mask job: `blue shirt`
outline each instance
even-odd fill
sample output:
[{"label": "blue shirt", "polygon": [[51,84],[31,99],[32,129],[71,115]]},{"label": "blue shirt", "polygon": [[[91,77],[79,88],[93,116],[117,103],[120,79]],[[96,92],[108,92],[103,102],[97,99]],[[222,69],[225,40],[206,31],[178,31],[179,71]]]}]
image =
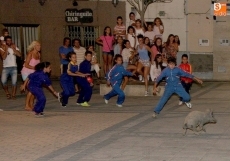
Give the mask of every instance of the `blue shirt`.
[{"label": "blue shirt", "polygon": [[107,80],[111,83],[112,86],[116,85],[116,84],[120,86],[122,82],[123,78],[125,75],[130,76],[134,75],[130,72],[125,70],[126,69],[122,66],[124,65],[115,64],[117,65],[114,65],[112,69],[109,72],[107,76]]},{"label": "blue shirt", "polygon": [[[65,48],[67,47],[61,46],[59,49],[59,54],[63,54],[67,55],[69,52],[73,52],[73,48],[71,47]],[[70,62],[66,59],[62,59],[61,57],[60,63],[63,64],[67,64]]]},{"label": "blue shirt", "polygon": [[90,74],[91,72],[91,62],[85,59],[84,61],[80,63],[79,68],[79,72],[83,73],[84,74]]},{"label": "blue shirt", "polygon": [[157,78],[156,81],[156,83],[158,83],[164,78],[166,79],[166,83],[168,83],[165,85],[172,87],[172,86],[176,86],[181,85],[180,77],[184,77],[193,78],[195,77],[189,73],[184,71],[181,69],[177,67],[175,67],[172,69],[168,67],[166,67]]},{"label": "blue shirt", "polygon": [[142,60],[150,60],[148,53],[148,51],[143,44],[142,50],[141,48],[140,50],[139,46],[138,44],[138,48],[139,58]]},{"label": "blue shirt", "polygon": [[41,71],[36,71],[28,76],[29,80],[29,82],[28,86],[31,87],[37,87],[42,88],[42,85],[50,86],[51,84],[51,82],[47,74],[42,71],[44,70],[39,70]]}]

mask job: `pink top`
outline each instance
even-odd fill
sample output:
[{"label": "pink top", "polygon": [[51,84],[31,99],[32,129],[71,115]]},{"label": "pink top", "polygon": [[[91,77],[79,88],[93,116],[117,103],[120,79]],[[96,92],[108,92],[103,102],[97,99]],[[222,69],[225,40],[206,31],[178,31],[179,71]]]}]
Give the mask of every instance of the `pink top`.
[{"label": "pink top", "polygon": [[152,53],[153,51],[154,58],[155,60],[155,56],[158,54],[162,54],[160,53],[159,52],[156,47],[155,45],[151,47]]},{"label": "pink top", "polygon": [[[21,71],[21,74],[26,75],[28,75],[34,72],[36,70],[32,69],[26,68],[24,64],[23,67]],[[33,56],[29,63],[29,65],[33,67],[37,65],[39,62],[40,64],[40,59],[34,59]]]},{"label": "pink top", "polygon": [[110,52],[110,50],[113,50],[112,43],[113,45],[114,36],[100,36],[101,41],[102,39],[103,45],[103,50],[102,48],[103,52]]}]

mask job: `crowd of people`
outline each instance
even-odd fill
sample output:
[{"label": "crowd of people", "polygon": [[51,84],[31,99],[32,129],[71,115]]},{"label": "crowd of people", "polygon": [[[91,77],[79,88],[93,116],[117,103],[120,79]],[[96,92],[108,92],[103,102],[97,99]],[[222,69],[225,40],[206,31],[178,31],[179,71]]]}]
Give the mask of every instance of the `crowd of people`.
[{"label": "crowd of people", "polygon": [[[99,83],[101,74],[104,75],[107,81],[107,85],[112,87],[112,91],[103,96],[106,104],[108,104],[109,99],[114,96],[118,95],[117,106],[121,108],[125,98],[124,90],[128,81],[139,81],[144,82],[145,87],[144,96],[148,96],[149,80],[155,82],[153,89],[153,95],[158,91],[157,86],[162,79],[166,78],[165,80],[167,83],[165,91],[154,111],[154,117],[161,112],[164,105],[172,94],[176,93],[180,96],[179,105],[186,104],[190,109],[191,107],[189,92],[193,79],[202,84],[202,81],[192,75],[191,66],[188,62],[188,55],[184,54],[182,57],[182,62],[180,66],[176,67],[177,52],[179,52],[180,40],[177,35],[170,34],[165,42],[163,42],[164,25],[161,19],[157,17],[152,23],[143,22],[139,19],[135,19],[135,15],[132,11],[129,15],[130,20],[128,28],[123,24],[123,20],[121,16],[117,16],[117,23],[113,30],[109,26],[105,26],[103,34],[94,41],[98,44],[102,46],[102,56],[103,60],[102,65],[103,72],[100,73],[100,66],[93,44],[83,48],[80,39],[74,39],[71,43],[71,39],[66,36],[63,40],[63,45],[59,48],[60,66],[60,83],[63,90],[60,94],[53,89],[50,79],[47,75],[51,70],[51,66],[50,62],[40,62],[40,55],[41,45],[38,41],[34,41],[27,47],[27,53],[21,74],[24,83],[21,87],[22,92],[28,90],[25,105],[25,109],[35,111],[35,116],[43,116],[43,112],[46,100],[42,89],[42,85],[46,85],[50,90],[58,99],[62,107],[66,107],[68,103],[68,98],[78,93],[80,93],[75,104],[88,107],[91,98],[93,85],[92,78],[92,71],[96,71],[97,83]],[[16,99],[17,66],[16,61],[16,56],[21,56],[19,49],[13,44],[12,39],[9,35],[7,29],[4,29],[1,39],[0,50],[1,57],[3,61],[2,83],[8,99]],[[6,81],[8,76],[11,76],[12,82],[12,94],[9,93]],[[37,100],[34,105],[35,98]]]}]

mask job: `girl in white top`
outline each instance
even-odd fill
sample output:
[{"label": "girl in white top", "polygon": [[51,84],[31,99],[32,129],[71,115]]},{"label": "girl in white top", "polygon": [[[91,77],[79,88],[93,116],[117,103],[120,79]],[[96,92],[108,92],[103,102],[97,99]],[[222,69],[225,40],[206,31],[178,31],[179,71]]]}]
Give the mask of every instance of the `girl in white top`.
[{"label": "girl in white top", "polygon": [[136,35],[136,44],[135,46],[136,48],[139,44],[137,37],[139,35],[144,35],[145,31],[143,27],[142,26],[141,21],[142,20],[138,19],[136,21],[135,31]]},{"label": "girl in white top", "polygon": [[162,39],[163,31],[164,33],[164,28],[163,23],[159,17],[155,18],[153,23],[154,27],[153,26],[153,31],[155,35],[155,40],[158,36],[159,37]]},{"label": "girl in white top", "polygon": [[150,44],[151,46],[154,42],[155,36],[155,31],[154,33],[152,24],[148,24],[147,26],[147,30],[144,34],[144,36],[149,38],[150,40]]},{"label": "girl in white top", "polygon": [[161,54],[157,54],[154,60],[155,61],[152,61],[150,69],[150,74],[152,82],[153,81],[157,80],[156,79],[160,74],[162,70],[162,56]]},{"label": "girl in white top", "polygon": [[129,26],[127,30],[128,35],[127,33],[126,36],[126,40],[129,40],[130,44],[133,49],[135,48],[136,42],[135,28],[133,26]]},{"label": "girl in white top", "polygon": [[[131,58],[132,58],[135,53],[134,52],[134,51],[131,46],[129,40],[124,40],[123,45],[122,55],[121,53],[123,60],[123,65],[126,70],[132,71],[133,75],[136,73],[137,66],[129,63]],[[124,78],[124,81],[123,81],[121,89],[124,90],[125,87],[128,81],[128,77],[126,75]],[[130,76],[130,80],[133,80],[135,79],[132,79]]]}]

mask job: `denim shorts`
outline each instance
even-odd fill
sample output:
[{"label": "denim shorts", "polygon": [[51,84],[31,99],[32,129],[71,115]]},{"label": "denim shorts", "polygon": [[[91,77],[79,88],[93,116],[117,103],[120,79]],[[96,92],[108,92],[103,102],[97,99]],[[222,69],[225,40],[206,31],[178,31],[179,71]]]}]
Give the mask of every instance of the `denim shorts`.
[{"label": "denim shorts", "polygon": [[107,52],[103,51],[103,54],[107,55],[111,55],[113,58],[114,54],[113,52]]},{"label": "denim shorts", "polygon": [[9,75],[11,77],[12,85],[12,86],[16,86],[17,80],[17,67],[4,67],[2,71],[1,80],[1,81],[3,85],[3,86],[7,84],[7,79]]}]

